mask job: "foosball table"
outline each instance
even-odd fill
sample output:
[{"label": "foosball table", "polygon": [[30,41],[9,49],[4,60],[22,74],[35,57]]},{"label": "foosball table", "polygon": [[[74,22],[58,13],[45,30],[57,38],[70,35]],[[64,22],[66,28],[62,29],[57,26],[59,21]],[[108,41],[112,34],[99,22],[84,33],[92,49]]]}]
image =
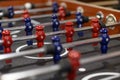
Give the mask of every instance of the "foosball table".
[{"label": "foosball table", "polygon": [[119,17],[120,11],[118,10],[97,6],[76,1],[72,0],[58,0],[54,1],[50,0],[7,0],[3,1],[0,1],[0,65],[0,80],[120,80],[120,50],[119,52],[120,46],[120,24]]}]

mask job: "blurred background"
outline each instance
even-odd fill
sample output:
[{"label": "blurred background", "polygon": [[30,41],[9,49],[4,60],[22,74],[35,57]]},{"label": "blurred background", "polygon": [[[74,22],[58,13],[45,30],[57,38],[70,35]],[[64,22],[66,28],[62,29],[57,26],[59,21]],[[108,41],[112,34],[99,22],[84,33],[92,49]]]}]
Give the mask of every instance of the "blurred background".
[{"label": "blurred background", "polygon": [[76,0],[78,1],[87,2],[88,3],[89,2],[91,4],[98,5],[102,6],[107,7],[118,9],[120,10],[120,0]]}]

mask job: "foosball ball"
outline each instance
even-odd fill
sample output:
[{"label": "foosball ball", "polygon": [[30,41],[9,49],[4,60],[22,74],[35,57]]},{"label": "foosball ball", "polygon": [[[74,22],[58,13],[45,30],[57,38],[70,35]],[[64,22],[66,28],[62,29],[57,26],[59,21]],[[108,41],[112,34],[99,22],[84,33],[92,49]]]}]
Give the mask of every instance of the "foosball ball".
[{"label": "foosball ball", "polygon": [[120,46],[120,24],[119,17],[120,11],[118,10],[106,8],[72,0],[59,0],[55,1],[49,0],[33,0],[35,1],[27,0],[22,1],[18,0],[7,0],[5,1],[1,1],[0,10],[0,68],[0,80],[120,80],[120,50],[119,52]]}]

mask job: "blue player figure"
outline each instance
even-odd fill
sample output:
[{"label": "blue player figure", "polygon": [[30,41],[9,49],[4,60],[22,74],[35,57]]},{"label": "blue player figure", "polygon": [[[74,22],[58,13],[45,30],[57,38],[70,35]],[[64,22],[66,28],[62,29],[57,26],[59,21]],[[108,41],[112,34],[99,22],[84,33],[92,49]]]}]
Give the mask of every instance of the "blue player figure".
[{"label": "blue player figure", "polygon": [[[11,7],[8,7],[8,18],[10,19],[14,17],[14,10],[13,6],[9,6]],[[11,22],[9,22],[8,25],[8,27],[13,27],[13,23]]]},{"label": "blue player figure", "polygon": [[107,28],[102,28],[100,31],[101,35],[100,33],[100,36],[102,39],[101,43],[100,41],[101,47],[101,53],[105,54],[106,53],[107,53],[108,48],[108,44],[110,40],[110,37],[109,37]]},{"label": "blue player figure", "polygon": [[58,11],[59,6],[57,2],[53,2],[52,6],[53,10],[53,13],[57,13]]},{"label": "blue player figure", "polygon": [[[0,39],[2,39],[2,36],[3,28],[0,22]],[[3,46],[1,44],[0,46],[0,50],[3,50]]]},{"label": "blue player figure", "polygon": [[53,32],[58,31],[59,31],[60,22],[59,22],[58,18],[54,13],[52,16],[52,25],[53,29],[52,27],[53,31]]},{"label": "blue player figure", "polygon": [[26,17],[25,19],[24,17],[25,25],[27,23],[31,23],[31,21],[30,17]]},{"label": "blue player figure", "polygon": [[61,57],[60,55],[63,49],[61,44],[60,39],[58,36],[54,36],[53,38],[52,36],[52,41],[55,47],[54,59],[53,57],[54,61],[55,65],[56,64],[60,61]]},{"label": "blue player figure", "polygon": [[[32,35],[33,28],[33,24],[31,22],[30,18],[26,18],[25,21],[25,28],[26,36],[31,35]],[[28,46],[33,45],[33,40],[28,40],[27,43]]]},{"label": "blue player figure", "polygon": [[[81,13],[79,12],[77,12],[76,15],[76,19],[77,27],[80,28],[81,28],[83,23],[83,19],[81,18],[83,18]],[[81,31],[79,31],[78,34],[79,37],[82,37],[83,36],[83,32]]]}]

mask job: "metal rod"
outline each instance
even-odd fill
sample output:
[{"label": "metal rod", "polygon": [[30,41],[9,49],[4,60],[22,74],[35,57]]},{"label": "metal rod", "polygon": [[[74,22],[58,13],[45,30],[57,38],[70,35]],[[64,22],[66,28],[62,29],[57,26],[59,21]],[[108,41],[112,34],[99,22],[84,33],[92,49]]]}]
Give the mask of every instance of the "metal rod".
[{"label": "metal rod", "polygon": [[[14,42],[24,40],[35,39],[37,37],[34,35],[28,35],[30,36],[25,36],[14,38],[13,39]],[[64,30],[60,30],[62,31],[52,32],[45,33],[47,37],[48,36],[60,34],[63,34],[67,32]],[[75,32],[80,31],[89,30],[93,28],[94,27],[89,26],[88,27],[76,28],[74,28],[74,30]],[[110,25],[106,24],[107,27],[111,27],[109,26],[113,25],[111,26],[116,25],[120,24],[120,21],[119,23],[111,24]],[[0,40],[0,44],[4,43],[2,42],[4,41]],[[52,24],[50,23],[45,23],[45,25]],[[97,38],[96,41],[101,40]],[[95,42],[94,39],[93,42]],[[76,20],[71,20],[74,21]],[[66,22],[68,21],[63,21]],[[63,23],[62,21],[61,23]],[[22,28],[24,28],[23,26]],[[18,28],[17,27],[17,29],[18,29]],[[77,44],[77,43],[76,42],[76,44]]]},{"label": "metal rod", "polygon": [[84,58],[79,61],[81,64],[86,64],[95,62],[103,60],[110,58],[116,57],[120,56],[120,51],[117,51],[112,53],[106,54],[102,54],[96,55],[98,56]]},{"label": "metal rod", "polygon": [[[37,49],[33,50],[35,49],[26,51],[21,51],[19,54],[17,53],[3,54],[0,55],[0,61],[13,58],[27,55],[36,54],[39,52],[40,53],[44,53],[42,52],[47,51],[43,48],[38,48],[40,49]],[[69,48],[72,47],[70,48],[78,46],[85,44],[83,45],[92,43],[96,42],[100,42],[102,40],[99,36],[98,38],[87,39],[85,40],[77,41],[69,43],[66,43],[62,44],[63,48]],[[119,38],[120,36],[120,34],[114,34],[116,35],[111,35],[110,38],[111,39]]]},{"label": "metal rod", "polygon": [[[29,36],[25,36],[14,38],[13,39],[14,42],[19,41],[21,41],[31,39],[35,39],[36,37],[36,35],[31,35]],[[0,42],[1,44],[1,40]]]},{"label": "metal rod", "polygon": [[27,51],[23,51],[20,53],[12,53],[9,55],[3,55],[5,54],[1,55],[0,56],[0,61],[3,60],[5,60],[9,58],[10,60],[10,58],[14,58],[22,56],[29,55],[34,54],[32,53],[36,54],[40,52],[42,52],[46,53],[46,50],[45,46],[39,49],[35,49]]},{"label": "metal rod", "polygon": [[[42,3],[41,5],[41,3],[37,4],[32,4],[36,7],[40,7],[45,6],[51,6],[51,3],[50,5],[47,1],[46,3]],[[20,6],[14,6],[14,9],[24,9],[26,7],[22,5]],[[0,10],[2,10],[6,9],[6,7],[0,7]]]},{"label": "metal rod", "polygon": [[[40,68],[29,70],[24,71],[16,72],[5,74],[4,73],[1,77],[1,80],[9,80],[7,79],[12,80],[16,80],[25,78],[34,77],[35,76],[48,74],[56,72],[62,70],[62,68],[60,64],[56,64],[58,65],[46,66]],[[90,57],[81,59],[79,60],[80,64],[85,65],[86,64],[95,62],[108,59],[111,58],[120,56],[120,51],[117,51],[115,52],[103,55],[102,54],[100,55]]]},{"label": "metal rod", "polygon": [[[5,28],[3,29],[8,30],[14,31],[15,30],[20,30],[25,29],[25,26],[15,26],[17,27]],[[53,25],[52,24],[52,22],[46,22],[48,23],[44,23],[35,25],[32,26],[35,27],[38,25],[45,25],[44,26],[44,27]],[[63,24],[69,21],[72,22],[76,22],[76,20],[75,19],[72,19],[68,20],[60,21],[60,24]]]},{"label": "metal rod", "polygon": [[[16,30],[20,30],[25,28],[25,26],[15,26],[17,27],[7,28],[3,28],[7,30],[13,30],[11,31]],[[63,24],[69,21],[72,22],[76,22],[76,19],[72,19],[68,20],[60,21],[60,24]],[[107,27],[115,26],[116,25],[120,25],[120,22],[115,22],[117,23],[110,24],[106,24]],[[45,23],[40,24],[40,25],[49,26],[53,24],[50,22]],[[92,29],[92,27],[87,27],[87,28],[83,28],[83,30],[86,29],[85,30],[89,28],[90,29]],[[16,20],[22,19],[24,18],[20,18],[16,19],[13,20],[17,21]],[[34,18],[37,18],[38,16],[34,16]],[[73,15],[75,13],[73,10]],[[34,28],[36,25],[33,25]],[[92,16],[91,20],[93,18]],[[48,14],[47,16],[49,16]],[[42,17],[44,17],[43,15]],[[38,23],[37,25],[39,25]],[[72,12],[71,11],[71,13],[72,13]],[[45,16],[46,16],[46,15],[45,14]],[[39,17],[40,17],[41,16],[39,16]]]},{"label": "metal rod", "polygon": [[[89,44],[97,42],[100,42],[102,40],[101,37],[97,37],[99,38],[93,38],[79,41],[77,41],[70,43],[64,43],[62,46],[66,48],[79,46],[85,44],[83,45],[88,44]],[[119,38],[120,36],[120,34],[113,34],[115,35],[110,35],[110,39],[112,39]]]},{"label": "metal rod", "polygon": [[[53,72],[55,72],[61,70],[61,69],[60,65],[55,65],[53,66],[49,66],[49,68],[47,67],[35,69],[30,70],[26,71],[22,71],[14,73],[6,74],[2,75],[0,80],[14,80],[23,79],[23,78],[35,76],[43,74],[41,75],[46,74]],[[11,75],[12,78],[10,78]],[[31,72],[36,72],[34,73]],[[24,73],[25,73],[25,74],[24,75]]]},{"label": "metal rod", "polygon": [[[17,27],[5,28],[3,29],[8,30],[14,31],[15,30],[20,30],[25,29],[25,26],[15,26]],[[60,21],[60,24],[63,24],[67,22],[76,22],[76,19],[70,19],[68,20]],[[46,22],[48,23],[44,23],[35,25],[32,26],[35,27],[38,25],[45,25],[44,26],[44,27],[53,25],[52,24],[52,22]],[[82,31],[92,29],[92,27],[90,26],[85,26],[87,27],[83,27],[76,30],[77,31],[78,30],[79,32],[79,29],[84,30]],[[118,25],[120,24],[120,22],[116,22],[118,23],[110,24],[106,24],[107,27]]]},{"label": "metal rod", "polygon": [[[43,12],[47,11],[51,11],[52,9],[52,7],[46,7],[48,8],[44,8],[34,9],[28,9],[28,12],[31,13]],[[24,10],[18,10],[14,11],[14,14],[23,14],[24,12]],[[3,12],[2,13],[1,11],[0,16],[3,16]],[[22,7],[20,8],[26,8],[24,7],[20,6]],[[38,6],[38,5],[37,4],[37,6]]]},{"label": "metal rod", "polygon": [[[14,38],[13,39],[14,42],[19,41],[25,40],[34,39],[36,38],[36,35],[28,35],[30,36],[25,36]],[[65,34],[67,32],[64,30],[60,30],[62,31],[52,32],[45,33],[46,36],[50,36],[60,34]],[[85,27],[81,28],[74,28],[74,30],[75,32],[80,31],[89,30],[93,28],[91,27]],[[0,40],[0,44],[4,43],[3,42],[3,40]]]},{"label": "metal rod", "polygon": [[[4,23],[15,22],[24,20],[24,18],[22,17],[18,17],[20,18],[8,19],[0,20],[0,22]],[[40,15],[32,16],[29,18],[34,19],[41,18],[50,17],[53,15],[51,14],[46,14],[44,15]],[[72,11],[69,13],[74,14],[75,14],[75,11]],[[59,13],[55,14],[58,16],[59,16]]]},{"label": "metal rod", "polygon": [[[43,12],[47,11],[51,11],[52,9],[52,7],[47,7],[49,8],[45,8],[33,9],[28,9],[28,12],[31,13]],[[16,14],[23,14],[25,12],[23,10],[19,10],[14,12]]]},{"label": "metal rod", "polygon": [[78,46],[85,44],[88,44],[96,42],[100,42],[102,40],[99,36],[98,38],[86,39],[87,40],[76,41],[69,44],[68,43],[64,43],[63,46],[63,47],[67,48],[72,47],[70,48]]}]

